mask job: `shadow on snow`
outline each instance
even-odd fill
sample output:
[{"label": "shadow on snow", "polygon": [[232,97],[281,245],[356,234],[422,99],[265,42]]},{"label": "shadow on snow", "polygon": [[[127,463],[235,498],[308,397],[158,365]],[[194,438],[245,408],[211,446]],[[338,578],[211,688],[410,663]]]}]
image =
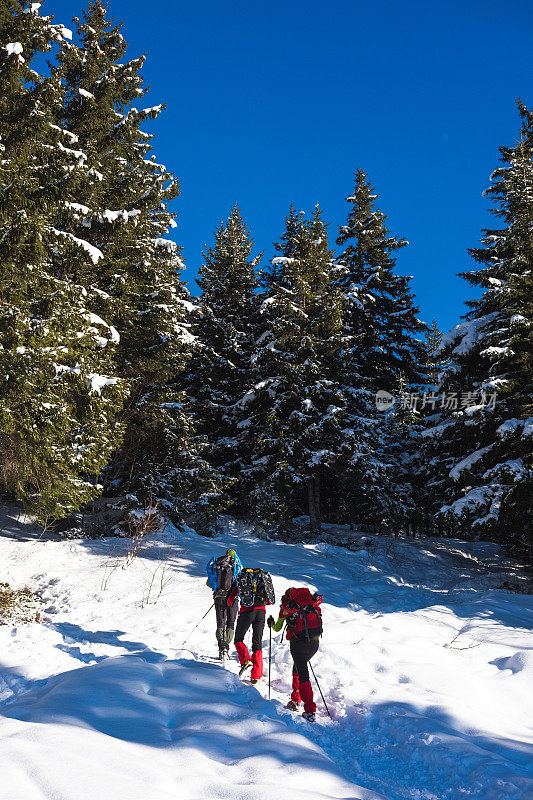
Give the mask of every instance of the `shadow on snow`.
[{"label": "shadow on snow", "polygon": [[[157,748],[193,748],[225,766],[257,755],[270,757],[281,765],[294,765],[335,774],[374,791],[385,793],[389,800],[399,800],[420,787],[441,797],[451,774],[458,785],[478,779],[487,789],[493,781],[512,780],[515,787],[527,778],[533,749],[527,743],[474,732],[466,733],[457,730],[452,719],[438,707],[417,708],[407,703],[380,703],[367,708],[351,707],[343,720],[310,726],[285,710],[279,702],[265,700],[255,687],[246,685],[219,665],[182,658],[167,661],[164,655],[147,650],[123,655],[26,685],[25,689],[0,705],[1,716],[30,723],[87,727],[116,739]],[[118,632],[94,632],[95,641],[110,641]],[[120,641],[121,646],[137,645]]]}]

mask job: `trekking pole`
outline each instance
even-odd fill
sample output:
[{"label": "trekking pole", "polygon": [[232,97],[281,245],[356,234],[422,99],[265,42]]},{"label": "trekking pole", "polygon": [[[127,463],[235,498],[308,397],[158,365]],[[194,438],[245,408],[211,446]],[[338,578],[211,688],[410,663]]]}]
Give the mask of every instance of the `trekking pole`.
[{"label": "trekking pole", "polygon": [[309,666],[313,675],[315,681],[319,690],[323,702],[329,717],[332,718],[330,713],[319,683],[317,679],[310,661],[309,662]]},{"label": "trekking pole", "polygon": [[271,655],[272,633],[272,627],[273,626],[269,625],[269,634],[270,632],[269,641],[269,654],[268,677],[268,697],[270,701],[271,695]]},{"label": "trekking pole", "polygon": [[223,647],[222,660],[223,666],[225,666],[226,652],[226,648],[227,628],[228,627],[224,626],[223,631]]},{"label": "trekking pole", "polygon": [[206,612],[195,626],[188,635],[184,641],[182,647],[186,643],[192,634],[204,619],[214,606],[216,604],[213,602],[212,604]]}]

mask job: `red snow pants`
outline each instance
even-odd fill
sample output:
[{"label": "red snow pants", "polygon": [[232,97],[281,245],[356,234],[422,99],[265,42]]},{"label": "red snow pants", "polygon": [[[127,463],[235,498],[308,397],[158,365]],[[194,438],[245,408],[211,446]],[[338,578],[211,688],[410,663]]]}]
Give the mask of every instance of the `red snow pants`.
[{"label": "red snow pants", "polygon": [[[241,666],[247,658],[252,661],[251,679],[260,679],[263,675],[262,639],[265,622],[266,613],[264,608],[251,609],[241,610],[236,625],[234,642]],[[244,643],[243,638],[250,626],[252,626],[252,653],[251,660],[248,649]]]}]

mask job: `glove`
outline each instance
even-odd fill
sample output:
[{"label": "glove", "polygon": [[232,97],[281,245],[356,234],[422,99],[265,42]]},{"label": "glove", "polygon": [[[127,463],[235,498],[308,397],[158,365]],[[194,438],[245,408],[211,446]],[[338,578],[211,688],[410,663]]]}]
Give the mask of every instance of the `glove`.
[{"label": "glove", "polygon": [[275,623],[275,621],[272,615],[270,615],[267,620],[267,624],[269,628],[273,628],[272,627]]}]

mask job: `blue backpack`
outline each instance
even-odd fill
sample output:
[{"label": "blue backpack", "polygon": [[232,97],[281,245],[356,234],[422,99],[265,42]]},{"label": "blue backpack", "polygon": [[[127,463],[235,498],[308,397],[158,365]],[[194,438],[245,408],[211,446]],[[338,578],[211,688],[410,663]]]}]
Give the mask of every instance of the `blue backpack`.
[{"label": "blue backpack", "polygon": [[234,559],[225,554],[218,557],[213,556],[207,565],[207,574],[210,588],[216,592],[227,593],[236,577],[243,569],[242,564],[237,554]]}]

